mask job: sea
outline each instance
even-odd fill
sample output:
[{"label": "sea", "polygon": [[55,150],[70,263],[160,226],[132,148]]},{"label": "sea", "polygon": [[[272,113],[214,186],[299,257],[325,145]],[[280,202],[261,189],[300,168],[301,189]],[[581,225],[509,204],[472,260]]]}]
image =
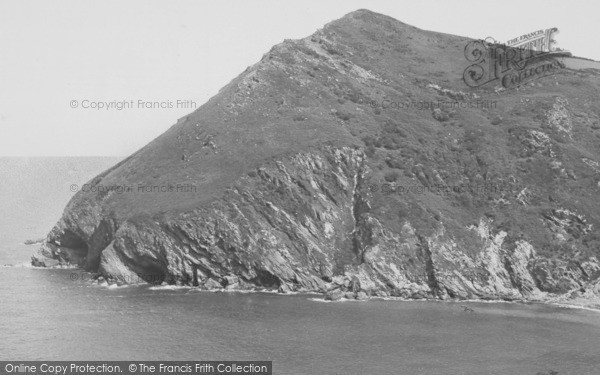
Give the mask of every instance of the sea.
[{"label": "sea", "polygon": [[[59,218],[72,194],[71,184],[81,185],[119,160],[115,158],[0,158],[0,361],[51,360],[177,360],[196,361],[219,360],[273,360],[273,374],[327,374],[331,375],[396,374],[418,375],[431,374],[600,374],[600,311],[541,304],[389,300],[325,302],[321,296],[307,294],[281,295],[273,293],[205,292],[192,288],[161,286],[123,286],[93,285],[82,271],[74,269],[36,269],[28,264],[36,245],[25,245],[24,241],[42,239]],[[468,305],[474,312],[465,312],[461,305]]]}]

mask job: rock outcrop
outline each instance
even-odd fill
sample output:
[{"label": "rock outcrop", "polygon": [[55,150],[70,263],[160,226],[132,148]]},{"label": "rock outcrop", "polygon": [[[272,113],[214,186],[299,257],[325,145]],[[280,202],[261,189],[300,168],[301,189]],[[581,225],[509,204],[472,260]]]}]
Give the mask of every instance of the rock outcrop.
[{"label": "rock outcrop", "polygon": [[[564,70],[508,91],[491,87],[470,88],[463,81],[465,38],[425,31],[368,11],[357,10],[305,39],[281,43],[217,94],[214,98],[142,149],[93,180],[74,197],[32,261],[37,266],[76,265],[118,282],[190,285],[208,289],[270,289],[285,293],[310,290],[325,293],[328,299],[381,297],[528,300],[548,300],[559,297],[588,298],[598,295],[600,282],[600,237],[597,230],[600,218],[600,116],[598,71]],[[446,106],[446,102],[472,103],[467,106]]]}]

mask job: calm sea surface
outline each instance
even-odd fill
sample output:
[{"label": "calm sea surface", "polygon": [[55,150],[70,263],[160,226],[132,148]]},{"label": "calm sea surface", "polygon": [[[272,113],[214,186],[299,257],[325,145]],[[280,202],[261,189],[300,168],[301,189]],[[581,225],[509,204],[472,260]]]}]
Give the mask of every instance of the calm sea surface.
[{"label": "calm sea surface", "polygon": [[84,182],[113,163],[115,159],[0,159],[0,264],[14,265],[0,268],[0,360],[273,360],[275,374],[411,374],[534,374],[555,369],[560,374],[600,374],[600,312],[534,304],[468,303],[476,312],[464,313],[459,303],[385,301],[326,303],[311,295],[280,296],[275,294],[198,292],[194,289],[144,286],[112,288],[90,285],[80,271],[24,268],[34,247],[19,244],[43,236],[59,217],[70,195],[69,184]]}]

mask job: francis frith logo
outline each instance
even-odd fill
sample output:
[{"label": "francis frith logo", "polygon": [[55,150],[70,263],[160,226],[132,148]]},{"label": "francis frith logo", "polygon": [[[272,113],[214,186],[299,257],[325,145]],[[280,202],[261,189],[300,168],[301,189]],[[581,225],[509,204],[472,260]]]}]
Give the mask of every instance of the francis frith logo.
[{"label": "francis frith logo", "polygon": [[464,52],[465,57],[471,64],[464,70],[463,77],[464,83],[471,87],[479,87],[494,82],[498,82],[505,88],[512,88],[535,79],[554,73],[566,66],[556,57],[571,56],[569,52],[554,47],[555,40],[551,37],[559,31],[556,27],[529,33],[513,39],[505,43],[498,43],[492,38],[472,41],[466,45]]}]

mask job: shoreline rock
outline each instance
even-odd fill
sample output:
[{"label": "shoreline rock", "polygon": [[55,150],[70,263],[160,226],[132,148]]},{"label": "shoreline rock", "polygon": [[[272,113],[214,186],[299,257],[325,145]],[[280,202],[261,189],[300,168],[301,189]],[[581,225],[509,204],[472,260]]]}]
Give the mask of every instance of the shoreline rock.
[{"label": "shoreline rock", "polygon": [[[235,292],[246,293],[250,292],[257,293],[276,293],[283,296],[307,294],[307,295],[316,294],[320,296],[326,301],[337,302],[347,300],[368,301],[374,299],[384,299],[388,301],[408,302],[413,301],[423,301],[457,303],[461,303],[468,302],[472,303],[483,302],[529,304],[540,304],[563,308],[576,309],[584,309],[600,313],[600,298],[596,296],[586,298],[584,297],[567,297],[563,295],[546,295],[537,299],[517,299],[513,300],[497,299],[469,299],[449,298],[443,299],[438,297],[430,298],[417,298],[394,296],[369,296],[365,291],[360,291],[356,293],[348,292],[344,292],[340,289],[334,289],[329,291],[313,292],[305,290],[296,292],[291,291],[283,292],[273,289],[257,289],[237,288],[238,285],[234,288],[223,287],[222,284],[211,278],[207,285],[187,286],[188,287],[204,291],[223,292]],[[107,280],[101,275],[97,274],[93,274],[87,279],[92,285],[109,286],[113,284],[119,286],[125,286],[129,284],[115,280]],[[166,287],[175,285],[164,282],[159,285]]]},{"label": "shoreline rock", "polygon": [[[33,257],[32,265],[56,267],[77,266],[123,283],[192,286],[215,290],[264,288],[289,293],[297,291],[327,292],[331,300],[399,297],[421,300],[537,300],[549,297],[593,300],[600,295],[599,203],[596,198],[599,155],[595,146],[597,117],[586,100],[595,100],[600,77],[594,72],[570,72],[537,80],[539,84],[552,80],[552,94],[531,85],[519,91],[504,90],[501,96],[484,87],[464,90],[462,70],[447,75],[447,67],[465,64],[464,47],[470,40],[461,37],[423,31],[364,9],[347,15],[306,38],[277,45],[201,107],[179,121],[151,143],[89,182],[90,189],[76,193],[62,216]],[[397,97],[399,87],[407,97],[426,102],[451,98],[496,100],[494,108],[462,108],[458,111],[401,111],[381,107],[385,98]],[[117,193],[99,186],[172,186],[193,183],[193,191]],[[427,64],[406,58],[417,50]],[[438,64],[443,44],[444,65]],[[422,44],[423,39],[441,42]]]}]

